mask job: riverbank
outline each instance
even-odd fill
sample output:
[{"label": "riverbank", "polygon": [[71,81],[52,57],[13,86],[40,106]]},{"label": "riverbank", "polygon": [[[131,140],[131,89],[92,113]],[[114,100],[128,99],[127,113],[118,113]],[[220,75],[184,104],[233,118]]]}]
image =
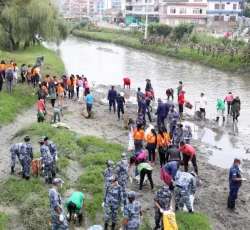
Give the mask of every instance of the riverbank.
[{"label": "riverbank", "polygon": [[129,47],[140,50],[144,50],[171,57],[186,61],[195,62],[202,65],[228,72],[245,74],[248,75],[250,71],[250,68],[246,64],[242,62],[241,54],[235,56],[234,61],[230,62],[229,55],[225,54],[221,55],[219,58],[205,55],[203,55],[201,51],[198,55],[197,52],[192,52],[188,46],[179,47],[179,52],[175,52],[175,48],[168,48],[167,46],[157,45],[142,45],[137,36],[130,36],[122,34],[117,33],[105,32],[92,32],[81,30],[73,30],[72,35],[85,38],[99,41],[110,42],[120,45]]},{"label": "riverbank", "polygon": [[41,70],[42,77],[48,74],[51,76],[61,76],[64,72],[64,64],[60,57],[54,52],[48,49],[41,45],[42,46],[31,46],[24,50],[19,50],[15,52],[10,53],[8,52],[4,52],[0,50],[0,54],[1,60],[5,60],[5,61],[8,66],[9,61],[12,60],[18,65],[19,71],[18,81],[19,81],[17,86],[14,86],[13,92],[11,94],[7,92],[7,85],[3,83],[3,89],[0,93],[1,100],[0,101],[0,127],[4,124],[12,122],[21,111],[26,109],[34,105],[37,99],[37,96],[32,94],[37,92],[37,87],[35,90],[32,86],[28,86],[25,82],[22,86],[20,76],[20,67],[22,64],[26,64],[26,68],[29,64],[34,65],[38,56],[45,55],[45,60]]}]

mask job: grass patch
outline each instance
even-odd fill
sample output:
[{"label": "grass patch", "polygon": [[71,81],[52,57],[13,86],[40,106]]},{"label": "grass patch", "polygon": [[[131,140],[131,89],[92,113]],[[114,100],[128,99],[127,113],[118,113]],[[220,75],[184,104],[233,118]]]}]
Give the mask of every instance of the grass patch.
[{"label": "grass patch", "polygon": [[[44,64],[42,67],[42,76],[45,76],[47,74],[53,75],[60,76],[64,73],[64,64],[58,55],[54,52],[49,50],[42,46],[32,46],[25,50],[19,50],[12,53],[0,51],[0,57],[8,64],[11,59],[18,64],[20,74],[20,66],[25,63],[26,65],[35,63],[37,57],[44,54],[45,58]],[[12,122],[19,113],[25,109],[29,108],[34,104],[38,97],[31,95],[36,91],[31,86],[21,85],[15,86],[13,91],[11,94],[6,92],[7,87],[5,83],[3,86],[3,90],[0,94],[0,128],[4,124]]]},{"label": "grass patch", "polygon": [[9,224],[9,219],[7,215],[3,212],[0,212],[0,229],[3,230],[7,230],[8,222]]}]

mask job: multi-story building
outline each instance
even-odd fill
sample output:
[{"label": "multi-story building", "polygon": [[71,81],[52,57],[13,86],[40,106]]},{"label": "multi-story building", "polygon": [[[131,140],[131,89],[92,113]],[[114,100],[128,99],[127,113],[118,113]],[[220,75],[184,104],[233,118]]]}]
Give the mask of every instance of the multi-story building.
[{"label": "multi-story building", "polygon": [[159,13],[160,23],[166,24],[174,26],[183,23],[189,23],[199,25],[204,25],[206,24],[207,16],[206,12],[207,8],[207,0],[164,0],[164,2],[159,5]]}]

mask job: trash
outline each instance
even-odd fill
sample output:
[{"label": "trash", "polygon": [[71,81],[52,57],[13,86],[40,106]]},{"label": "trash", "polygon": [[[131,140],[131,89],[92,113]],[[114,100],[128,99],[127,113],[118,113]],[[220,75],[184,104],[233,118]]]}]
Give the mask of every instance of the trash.
[{"label": "trash", "polygon": [[173,211],[169,210],[168,211],[164,211],[163,214],[163,221],[164,229],[171,230],[178,230],[178,228],[176,220],[175,213]]},{"label": "trash", "polygon": [[81,115],[85,117],[86,119],[88,117],[88,113],[86,108],[83,108],[81,112]]},{"label": "trash", "polygon": [[134,139],[132,131],[131,133],[130,131],[129,136],[128,150],[129,151],[135,150],[134,149]]},{"label": "trash", "polygon": [[60,127],[64,127],[70,130],[72,129],[68,126],[68,125],[64,123],[58,122],[58,123],[51,125],[54,127],[59,128]]},{"label": "trash", "polygon": [[[145,175],[143,185],[146,185],[148,183],[148,179]],[[140,175],[137,175],[135,178],[139,185],[140,181]]]},{"label": "trash", "polygon": [[145,131],[144,139],[145,137],[145,140],[147,136],[151,131],[151,129],[154,129],[154,126],[150,124],[148,124],[149,126]]},{"label": "trash", "polygon": [[193,106],[190,102],[186,102],[185,105],[186,108],[191,109],[193,108]]},{"label": "trash", "polygon": [[45,118],[45,122],[50,123],[51,123],[54,117],[53,115],[47,112]]},{"label": "trash", "polygon": [[96,119],[97,115],[97,112],[95,111],[91,111],[91,115],[90,118],[92,119]]},{"label": "trash", "polygon": [[[192,209],[193,212],[194,210],[193,206],[194,200],[194,196],[192,195],[190,195],[190,201]],[[185,204],[184,205],[183,210],[184,212],[188,212],[188,210]]]},{"label": "trash", "polygon": [[124,92],[124,98],[128,100],[130,97],[129,93],[128,92]]}]

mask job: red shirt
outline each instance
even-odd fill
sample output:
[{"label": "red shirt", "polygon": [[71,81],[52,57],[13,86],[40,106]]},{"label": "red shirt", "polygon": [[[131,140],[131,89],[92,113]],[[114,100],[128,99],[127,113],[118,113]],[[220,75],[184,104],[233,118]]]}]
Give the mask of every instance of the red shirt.
[{"label": "red shirt", "polygon": [[130,85],[130,79],[128,78],[124,78],[123,80],[125,85]]},{"label": "red shirt", "polygon": [[183,105],[184,103],[184,93],[181,93],[179,96],[178,100],[178,104],[179,104]]},{"label": "red shirt", "polygon": [[183,154],[190,157],[190,161],[192,158],[194,154],[195,156],[195,150],[191,145],[187,144],[185,144],[184,147],[180,147],[177,149],[181,152],[183,152]]}]

